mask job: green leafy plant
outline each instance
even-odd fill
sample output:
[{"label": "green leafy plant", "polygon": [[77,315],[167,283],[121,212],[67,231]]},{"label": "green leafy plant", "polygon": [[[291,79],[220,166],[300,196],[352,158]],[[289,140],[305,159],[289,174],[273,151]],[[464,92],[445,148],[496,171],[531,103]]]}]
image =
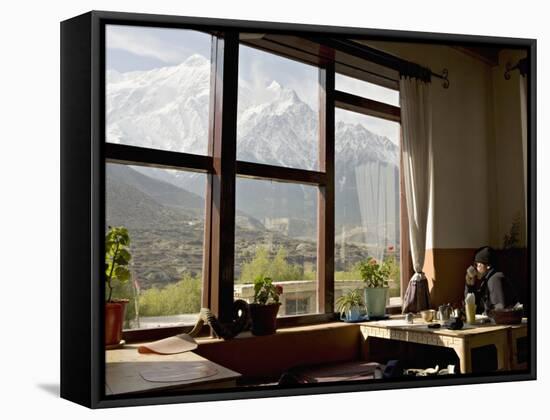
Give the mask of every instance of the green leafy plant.
[{"label": "green leafy plant", "polygon": [[354,307],[359,307],[364,305],[363,300],[363,294],[362,289],[354,289],[349,291],[337,299],[335,303],[337,311],[342,315],[344,315],[350,310]]},{"label": "green leafy plant", "polygon": [[105,269],[106,283],[108,287],[108,293],[107,302],[112,302],[113,286],[113,282],[117,281],[124,285],[130,278],[129,263],[131,259],[131,255],[129,251],[130,238],[127,230],[124,226],[114,227],[109,226],[109,229],[106,235],[105,242]]},{"label": "green leafy plant", "polygon": [[369,257],[364,261],[358,262],[357,269],[361,276],[362,280],[366,283],[366,287],[371,288],[388,287],[388,279],[392,268],[384,261],[380,262],[373,257]]},{"label": "green leafy plant", "polygon": [[283,293],[283,289],[281,285],[274,285],[271,278],[260,275],[254,281],[254,303],[264,305],[271,303],[279,303],[279,296]]}]

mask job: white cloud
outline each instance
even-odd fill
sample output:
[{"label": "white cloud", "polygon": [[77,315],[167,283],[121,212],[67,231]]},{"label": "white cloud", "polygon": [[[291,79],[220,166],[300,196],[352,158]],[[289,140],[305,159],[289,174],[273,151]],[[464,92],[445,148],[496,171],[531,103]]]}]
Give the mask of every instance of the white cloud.
[{"label": "white cloud", "polygon": [[168,64],[174,64],[182,62],[188,57],[189,53],[183,46],[171,45],[167,48],[166,42],[163,42],[158,36],[160,31],[175,31],[170,29],[155,28],[153,29],[138,27],[115,26],[109,25],[107,28],[106,45],[107,49],[118,49],[126,51],[139,56],[157,59]]}]

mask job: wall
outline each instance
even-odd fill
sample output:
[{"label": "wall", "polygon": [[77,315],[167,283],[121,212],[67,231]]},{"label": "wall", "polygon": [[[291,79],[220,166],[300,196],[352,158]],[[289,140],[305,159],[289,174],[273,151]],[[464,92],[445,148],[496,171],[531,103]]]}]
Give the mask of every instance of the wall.
[{"label": "wall", "polygon": [[524,230],[524,194],[518,71],[513,72],[511,81],[503,80],[506,61],[515,63],[522,54],[514,51],[501,51],[499,65],[493,67],[485,62],[460,50],[446,46],[381,42],[368,42],[374,47],[430,68],[438,74],[446,67],[449,72],[450,88],[444,89],[439,79],[432,78],[432,93],[434,176],[424,270],[429,278],[432,307],[447,302],[459,302],[462,298],[465,268],[470,264],[476,249],[487,244],[499,248],[502,244],[502,238],[509,229],[514,217],[518,213]]},{"label": "wall", "polygon": [[507,80],[503,77],[506,67],[506,63],[514,63],[527,55],[522,51],[504,50],[499,53],[499,65],[493,68],[494,115],[495,133],[493,141],[489,143],[490,151],[495,161],[491,182],[494,188],[494,209],[492,209],[490,245],[497,247],[502,246],[503,236],[508,233],[514,218],[519,217],[521,226],[520,245],[524,247],[526,242],[525,227],[525,198],[523,170],[523,158],[520,110],[520,75],[518,70],[510,72],[511,79]]}]

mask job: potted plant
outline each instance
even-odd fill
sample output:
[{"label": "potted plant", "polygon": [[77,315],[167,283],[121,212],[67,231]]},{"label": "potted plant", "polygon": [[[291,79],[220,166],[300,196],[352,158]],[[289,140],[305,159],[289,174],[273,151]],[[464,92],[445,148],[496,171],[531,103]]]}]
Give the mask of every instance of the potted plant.
[{"label": "potted plant", "polygon": [[276,330],[276,318],[280,306],[279,297],[283,291],[282,285],[274,285],[270,277],[259,276],[254,281],[254,299],[253,303],[249,305],[251,321],[251,330],[254,335],[265,335],[274,334]]},{"label": "potted plant", "polygon": [[123,325],[126,306],[128,299],[117,299],[113,298],[113,294],[114,282],[125,283],[130,279],[129,263],[131,259],[131,255],[129,251],[130,238],[126,228],[122,226],[118,227],[113,227],[109,226],[105,241],[105,263],[106,293],[107,294],[105,306],[105,342],[106,346],[115,346],[121,343]]},{"label": "potted plant", "polygon": [[365,302],[367,309],[367,316],[370,318],[381,317],[385,317],[385,310],[388,294],[388,279],[390,272],[390,267],[383,261],[380,262],[372,257],[368,257],[367,260],[363,261],[358,264],[358,270],[366,286],[365,291]]},{"label": "potted plant", "polygon": [[357,321],[361,318],[362,314],[363,304],[363,298],[361,289],[354,289],[349,291],[337,299],[335,303],[337,311],[340,313],[340,319],[348,321]]}]

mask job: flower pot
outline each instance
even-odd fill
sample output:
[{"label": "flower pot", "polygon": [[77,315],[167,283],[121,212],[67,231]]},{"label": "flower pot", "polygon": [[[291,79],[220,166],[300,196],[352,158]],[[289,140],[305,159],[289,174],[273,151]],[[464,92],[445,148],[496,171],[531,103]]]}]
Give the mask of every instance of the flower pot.
[{"label": "flower pot", "polygon": [[340,319],[346,321],[351,322],[360,320],[363,316],[363,312],[361,307],[359,306],[353,306],[352,308],[348,310],[343,314],[341,315]]},{"label": "flower pot", "polygon": [[122,339],[122,329],[124,321],[126,305],[129,301],[121,299],[105,303],[105,345],[110,346],[119,344]]},{"label": "flower pot", "polygon": [[257,336],[274,334],[276,331],[276,319],[279,308],[281,304],[279,303],[272,303],[267,305],[257,304],[250,304],[249,307],[252,326],[251,327],[252,334],[257,335]]},{"label": "flower pot", "polygon": [[365,290],[365,303],[368,317],[383,317],[385,313],[387,298],[389,288],[385,287],[371,288],[367,287]]}]

